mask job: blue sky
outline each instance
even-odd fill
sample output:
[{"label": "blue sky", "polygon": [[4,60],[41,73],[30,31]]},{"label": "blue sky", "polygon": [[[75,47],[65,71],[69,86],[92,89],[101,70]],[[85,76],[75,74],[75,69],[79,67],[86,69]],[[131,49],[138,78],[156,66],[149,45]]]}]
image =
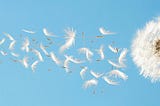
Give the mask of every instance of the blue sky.
[{"label": "blue sky", "polygon": [[[46,27],[47,28],[55,33],[59,36],[64,36],[64,29],[68,27],[73,27],[79,35],[84,31],[87,38],[85,43],[81,40],[77,40],[76,46],[71,48],[67,53],[78,57],[75,47],[79,47],[86,46],[92,49],[97,48],[102,44],[106,45],[114,41],[116,46],[130,49],[131,42],[137,29],[143,27],[146,22],[160,15],[160,1],[158,0],[150,1],[152,0],[125,0],[121,1],[115,0],[69,0],[25,0],[16,0],[12,1],[6,0],[0,0],[0,35],[4,37],[3,32],[8,32],[16,38],[22,40],[18,38],[20,34],[38,39],[38,41],[45,43],[42,33],[42,28]],[[140,76],[137,68],[132,61],[129,53],[127,56],[127,67],[124,71],[130,78],[126,81],[122,81],[119,86],[111,86],[101,81],[97,87],[91,88],[84,90],[82,87],[83,82],[80,77],[79,74],[80,69],[72,64],[74,70],[72,74],[67,74],[60,68],[50,61],[48,60],[38,65],[35,73],[32,73],[31,69],[26,69],[20,64],[16,64],[10,61],[8,57],[0,56],[0,60],[3,64],[0,64],[1,69],[0,72],[0,105],[3,106],[70,106],[159,106],[159,98],[160,94],[159,89],[160,83],[151,83],[151,81]],[[99,34],[98,28],[102,26],[117,33],[116,35],[110,36],[100,40],[94,39],[92,36]],[[86,63],[91,69],[99,71],[109,71],[110,69],[106,62],[99,63]],[[34,31],[38,32],[34,35],[27,35],[20,30],[24,28],[36,30]],[[51,48],[59,55],[56,46]],[[56,41],[61,43],[65,40],[61,39]],[[96,94],[91,94],[94,89],[96,90]],[[48,68],[52,68],[52,71],[48,72]],[[95,43],[89,43],[92,39]],[[107,57],[113,59],[113,55]],[[101,93],[102,89],[104,93]]]}]

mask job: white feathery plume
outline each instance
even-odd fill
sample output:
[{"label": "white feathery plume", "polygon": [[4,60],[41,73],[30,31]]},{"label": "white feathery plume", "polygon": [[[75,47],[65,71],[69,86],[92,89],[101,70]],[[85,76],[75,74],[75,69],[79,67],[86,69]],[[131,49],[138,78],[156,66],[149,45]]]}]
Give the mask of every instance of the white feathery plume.
[{"label": "white feathery plume", "polygon": [[99,78],[103,76],[104,74],[105,73],[100,73],[94,72],[92,69],[90,72],[91,75],[98,79]]},{"label": "white feathery plume", "polygon": [[104,45],[101,45],[99,49],[100,50],[96,50],[100,56],[102,58],[99,60],[103,60],[105,58],[104,51]]},{"label": "white feathery plume", "polygon": [[13,50],[16,43],[16,41],[14,40],[10,43],[9,48],[9,50]]},{"label": "white feathery plume", "polygon": [[11,51],[11,55],[15,57],[19,57],[19,54],[12,52]]},{"label": "white feathery plume", "polygon": [[42,63],[44,61],[42,56],[40,52],[38,50],[34,49],[32,49],[32,51],[38,58]]},{"label": "white feathery plume", "polygon": [[87,89],[89,87],[98,85],[98,80],[93,78],[93,79],[85,81],[83,85],[83,88]]},{"label": "white feathery plume", "polygon": [[69,28],[65,30],[66,35],[65,36],[65,40],[66,38],[65,44],[60,47],[60,51],[61,53],[67,49],[69,49],[69,47],[73,45],[74,44],[75,44],[76,31],[74,31],[72,27],[71,29]]},{"label": "white feathery plume", "polygon": [[100,27],[99,30],[102,35],[108,35],[115,34],[115,33],[108,30],[106,30],[102,27]]},{"label": "white feathery plume", "polygon": [[79,64],[83,62],[84,61],[79,60],[75,58],[73,58],[73,56],[64,55],[66,58],[67,59],[72,62],[76,64]]},{"label": "white feathery plume", "polygon": [[131,55],[135,64],[140,68],[140,74],[144,76],[145,78],[149,78],[151,81],[152,82],[160,81],[160,39],[160,17],[156,18],[158,19],[152,20],[147,23],[146,24],[144,28],[138,30],[136,34],[136,37],[133,39],[131,47]]},{"label": "white feathery plume", "polygon": [[5,41],[7,39],[3,38],[4,39],[0,40],[0,45],[2,45]]},{"label": "white feathery plume", "polygon": [[118,48],[114,48],[110,45],[108,45],[108,48],[114,53],[118,53],[119,49]]},{"label": "white feathery plume", "polygon": [[58,65],[62,64],[61,63],[61,62],[56,56],[54,53],[55,52],[50,52],[50,56],[53,62],[54,62]]},{"label": "white feathery plume", "polygon": [[12,41],[16,41],[15,40],[10,34],[4,32],[4,36],[5,34],[7,38]]},{"label": "white feathery plume", "polygon": [[78,50],[80,53],[84,53],[85,54],[88,61],[91,61],[91,57],[93,56],[93,52],[92,52],[87,48],[81,48]]},{"label": "white feathery plume", "polygon": [[8,55],[7,54],[7,52],[1,50],[0,53],[4,56]]},{"label": "white feathery plume", "polygon": [[88,70],[88,67],[83,67],[81,71],[80,70],[80,75],[83,80],[84,80],[85,75],[87,70]]},{"label": "white feathery plume", "polygon": [[29,52],[29,47],[30,43],[28,38],[25,38],[25,40],[22,44],[21,50],[25,51],[24,50],[27,52]]},{"label": "white feathery plume", "polygon": [[120,64],[115,63],[108,59],[108,63],[117,68],[122,68],[125,67]]},{"label": "white feathery plume", "polygon": [[35,32],[30,30],[24,29],[22,29],[22,31],[30,34],[35,34]]},{"label": "white feathery plume", "polygon": [[123,66],[125,66],[124,62],[126,59],[125,58],[128,51],[129,50],[125,48],[125,50],[124,48],[120,55],[118,59],[120,65],[121,64]]},{"label": "white feathery plume", "polygon": [[28,57],[24,57],[20,62],[22,63],[22,66],[23,64],[25,68],[28,68],[29,64],[28,63]]},{"label": "white feathery plume", "polygon": [[51,37],[51,36],[55,37],[55,35],[51,32],[48,31],[47,28],[43,28],[43,32],[45,36]]},{"label": "white feathery plume", "polygon": [[128,76],[124,73],[118,70],[113,70],[109,72],[108,75],[110,78],[112,76],[122,78],[120,79],[127,80],[128,78]]},{"label": "white feathery plume", "polygon": [[79,64],[83,62],[79,60],[72,57],[73,56],[64,55],[66,59],[65,59],[63,68],[64,67],[66,70],[66,72],[69,72],[69,62],[76,63],[74,64]]},{"label": "white feathery plume", "polygon": [[119,83],[110,79],[106,76],[103,76],[102,79],[107,83],[111,85],[118,85]]},{"label": "white feathery plume", "polygon": [[37,65],[38,65],[39,61],[40,60],[38,60],[34,61],[31,65],[31,68],[34,73]]},{"label": "white feathery plume", "polygon": [[49,54],[46,50],[42,43],[40,43],[40,48],[44,53],[44,54],[48,56]]}]

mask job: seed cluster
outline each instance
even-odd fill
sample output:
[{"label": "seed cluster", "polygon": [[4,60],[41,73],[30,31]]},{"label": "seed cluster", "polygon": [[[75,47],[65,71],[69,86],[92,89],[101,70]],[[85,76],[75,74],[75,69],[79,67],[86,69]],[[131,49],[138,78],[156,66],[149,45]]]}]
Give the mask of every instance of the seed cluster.
[{"label": "seed cluster", "polygon": [[160,57],[160,40],[159,38],[156,42],[155,40],[155,44],[154,46],[155,48],[154,47],[155,51],[154,49],[156,55],[159,57]]}]

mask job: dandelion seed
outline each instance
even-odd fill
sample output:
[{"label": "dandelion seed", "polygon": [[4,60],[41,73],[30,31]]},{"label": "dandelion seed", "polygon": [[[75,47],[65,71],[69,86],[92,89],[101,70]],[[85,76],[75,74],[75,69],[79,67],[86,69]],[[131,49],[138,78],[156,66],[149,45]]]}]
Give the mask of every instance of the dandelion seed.
[{"label": "dandelion seed", "polygon": [[22,31],[30,34],[35,34],[35,32],[31,30],[23,29],[22,30]]},{"label": "dandelion seed", "polygon": [[93,86],[97,86],[98,84],[98,80],[97,80],[93,78],[93,79],[85,81],[83,85],[83,88],[87,89],[89,87]]},{"label": "dandelion seed", "polygon": [[65,30],[66,35],[65,36],[65,40],[66,38],[65,44],[60,47],[60,51],[61,53],[65,51],[65,50],[70,48],[71,46],[75,44],[76,31],[73,30],[73,28],[69,28]]}]

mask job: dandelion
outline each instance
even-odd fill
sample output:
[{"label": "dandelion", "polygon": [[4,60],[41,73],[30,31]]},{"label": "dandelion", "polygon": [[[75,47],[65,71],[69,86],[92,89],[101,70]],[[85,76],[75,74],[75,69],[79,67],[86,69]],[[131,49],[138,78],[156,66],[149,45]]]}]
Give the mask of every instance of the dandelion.
[{"label": "dandelion", "polygon": [[153,82],[155,82],[160,80],[160,17],[158,17],[158,18],[147,23],[145,27],[144,28],[137,31],[136,36],[133,41],[131,47],[131,55],[135,64],[140,68],[140,75],[142,75],[146,78],[152,79],[150,80]]}]

